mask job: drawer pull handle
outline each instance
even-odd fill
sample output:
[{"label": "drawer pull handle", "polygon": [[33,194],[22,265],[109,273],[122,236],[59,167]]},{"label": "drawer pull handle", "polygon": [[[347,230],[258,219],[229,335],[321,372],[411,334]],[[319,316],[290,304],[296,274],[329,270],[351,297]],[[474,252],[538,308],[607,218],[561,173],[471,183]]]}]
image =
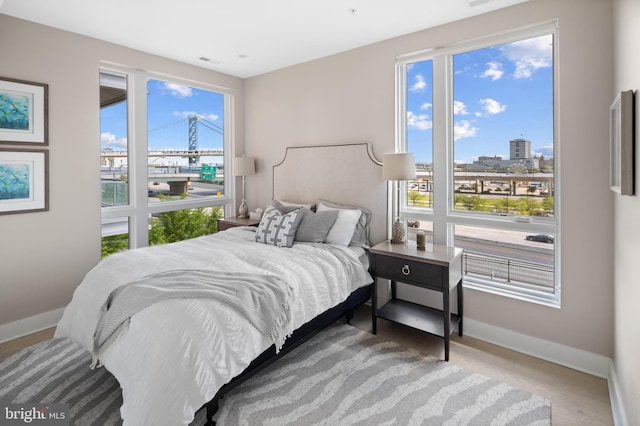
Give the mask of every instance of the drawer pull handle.
[{"label": "drawer pull handle", "polygon": [[410,268],[408,264],[406,264],[402,267],[401,271],[403,275],[407,276],[411,274]]}]

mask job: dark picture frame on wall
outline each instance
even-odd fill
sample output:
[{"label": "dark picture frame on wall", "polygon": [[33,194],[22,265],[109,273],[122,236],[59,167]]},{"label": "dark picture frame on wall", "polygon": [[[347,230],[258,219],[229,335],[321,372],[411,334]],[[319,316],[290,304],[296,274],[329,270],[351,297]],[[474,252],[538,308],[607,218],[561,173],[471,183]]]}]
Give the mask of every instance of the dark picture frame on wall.
[{"label": "dark picture frame on wall", "polygon": [[48,85],[46,84],[0,77],[0,144],[38,145],[43,146],[48,146]]},{"label": "dark picture frame on wall", "polygon": [[0,148],[0,215],[33,212],[49,211],[49,201],[48,154],[48,150]]},{"label": "dark picture frame on wall", "polygon": [[634,156],[634,141],[635,137],[634,114],[634,94],[632,90],[629,90],[620,92],[610,107],[610,186],[613,191],[622,195],[634,195],[634,177],[635,173]]}]

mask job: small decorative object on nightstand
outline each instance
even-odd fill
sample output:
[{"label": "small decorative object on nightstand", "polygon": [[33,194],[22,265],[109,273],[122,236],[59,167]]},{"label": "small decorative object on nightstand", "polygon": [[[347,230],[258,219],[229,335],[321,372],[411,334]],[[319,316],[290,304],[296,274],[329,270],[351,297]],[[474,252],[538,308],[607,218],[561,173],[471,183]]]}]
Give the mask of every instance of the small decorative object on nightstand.
[{"label": "small decorative object on nightstand", "polygon": [[250,226],[257,227],[261,221],[257,220],[248,218],[239,218],[234,218],[218,219],[218,231],[222,231],[233,227],[244,226]]},{"label": "small decorative object on nightstand", "polygon": [[251,212],[250,211],[249,216],[250,218],[256,220],[261,220],[264,210],[260,208],[258,208]]},{"label": "small decorative object on nightstand", "polygon": [[[462,249],[434,244],[427,250],[418,250],[416,245],[411,241],[404,245],[396,245],[387,241],[370,248],[370,262],[372,275],[374,279],[372,299],[372,330],[375,335],[377,331],[377,319],[381,318],[408,326],[444,338],[445,361],[449,361],[449,350],[450,334],[457,325],[459,335],[462,336],[463,300],[462,277]],[[443,293],[443,310],[435,309],[396,298],[396,282],[411,286],[421,287]],[[377,277],[391,280],[391,300],[378,309],[377,302]],[[457,314],[450,313],[450,291],[457,290]]]},{"label": "small decorative object on nightstand", "polygon": [[404,226],[400,217],[400,181],[415,179],[415,163],[413,153],[385,153],[383,159],[383,179],[390,181],[394,181],[397,189],[396,200],[396,219],[392,226],[392,236],[391,243],[396,244],[403,244],[405,241],[405,235]]},{"label": "small decorative object on nightstand", "polygon": [[242,176],[242,200],[239,206],[238,211],[238,218],[248,218],[249,216],[248,208],[245,201],[245,183],[247,175],[253,175],[255,172],[255,162],[254,158],[243,156],[241,157],[236,157],[234,160],[234,168],[233,172],[235,177]]},{"label": "small decorative object on nightstand", "polygon": [[418,231],[416,235],[417,249],[420,250],[426,250],[426,235],[424,231]]}]

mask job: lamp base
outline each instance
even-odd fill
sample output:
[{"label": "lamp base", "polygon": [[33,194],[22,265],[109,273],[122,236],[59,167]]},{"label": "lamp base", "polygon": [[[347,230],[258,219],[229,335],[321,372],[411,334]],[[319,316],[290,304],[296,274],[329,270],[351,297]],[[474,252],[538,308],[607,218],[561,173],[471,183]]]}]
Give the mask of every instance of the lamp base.
[{"label": "lamp base", "polygon": [[393,224],[392,229],[392,235],[391,244],[405,244],[405,233],[404,226],[399,217],[398,216]]},{"label": "lamp base", "polygon": [[248,218],[249,216],[248,208],[244,199],[242,199],[241,203],[238,208],[238,218]]}]

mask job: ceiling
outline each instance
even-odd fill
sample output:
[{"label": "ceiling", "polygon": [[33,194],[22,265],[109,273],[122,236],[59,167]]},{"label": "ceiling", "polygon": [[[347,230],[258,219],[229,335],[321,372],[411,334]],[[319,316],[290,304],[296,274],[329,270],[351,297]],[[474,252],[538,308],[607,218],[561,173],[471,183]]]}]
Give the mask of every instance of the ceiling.
[{"label": "ceiling", "polygon": [[330,55],[383,40],[513,5],[528,0],[178,0],[0,0],[0,13],[103,40],[190,64],[244,78]]}]

